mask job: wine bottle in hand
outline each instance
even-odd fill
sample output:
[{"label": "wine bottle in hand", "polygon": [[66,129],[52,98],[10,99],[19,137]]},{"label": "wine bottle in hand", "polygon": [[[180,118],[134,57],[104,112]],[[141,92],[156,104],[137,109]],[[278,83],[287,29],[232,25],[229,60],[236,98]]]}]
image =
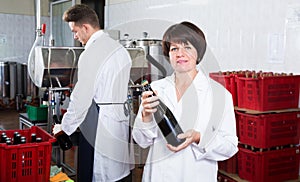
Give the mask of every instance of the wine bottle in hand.
[{"label": "wine bottle in hand", "polygon": [[[56,138],[61,149],[65,151],[65,150],[69,150],[73,146],[72,142],[70,138],[64,131],[61,131],[55,135],[55,139]],[[54,115],[53,118],[54,123],[56,124],[60,124],[60,120],[59,122],[57,115]]]},{"label": "wine bottle in hand", "polygon": [[[177,136],[183,132],[177,121],[175,117],[168,107],[160,100],[159,101],[159,105],[157,106],[157,110],[154,114],[154,117],[156,122],[167,142],[168,143],[176,147],[185,141],[185,139],[179,139]],[[154,96],[156,95],[153,91],[150,85],[147,80],[143,80],[142,84],[144,91],[152,91]]]}]

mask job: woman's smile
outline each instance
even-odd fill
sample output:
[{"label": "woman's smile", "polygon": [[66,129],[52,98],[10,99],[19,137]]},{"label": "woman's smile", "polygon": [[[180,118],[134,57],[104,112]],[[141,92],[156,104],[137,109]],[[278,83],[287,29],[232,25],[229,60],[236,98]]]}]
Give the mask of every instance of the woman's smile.
[{"label": "woman's smile", "polygon": [[179,59],[175,62],[177,62],[177,64],[184,64],[188,62],[188,60],[184,59]]}]

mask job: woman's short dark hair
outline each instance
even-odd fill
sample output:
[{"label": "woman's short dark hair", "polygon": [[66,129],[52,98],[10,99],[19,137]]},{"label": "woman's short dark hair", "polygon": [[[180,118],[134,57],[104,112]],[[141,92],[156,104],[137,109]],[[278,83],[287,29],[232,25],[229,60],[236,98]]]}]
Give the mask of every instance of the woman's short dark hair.
[{"label": "woman's short dark hair", "polygon": [[170,47],[171,43],[182,43],[187,44],[188,42],[190,43],[196,48],[198,56],[197,59],[197,64],[201,61],[205,53],[206,49],[206,41],[204,33],[197,26],[192,23],[185,21],[178,24],[173,25],[167,29],[163,36],[162,45],[163,52],[164,56],[169,57],[169,55]]},{"label": "woman's short dark hair", "polygon": [[89,24],[94,28],[100,28],[99,20],[97,15],[95,11],[86,5],[82,4],[76,4],[68,9],[68,10],[64,12],[63,16],[63,20],[67,22],[75,22],[75,25],[80,26],[83,24]]}]

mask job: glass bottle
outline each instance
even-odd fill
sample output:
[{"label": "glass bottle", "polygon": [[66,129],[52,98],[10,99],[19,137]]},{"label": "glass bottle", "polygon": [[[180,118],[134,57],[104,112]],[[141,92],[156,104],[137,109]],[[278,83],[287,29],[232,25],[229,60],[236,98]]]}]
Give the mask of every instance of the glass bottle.
[{"label": "glass bottle", "polygon": [[21,134],[16,132],[15,131],[13,141],[13,145],[15,145],[20,144],[21,138]]},{"label": "glass bottle", "polygon": [[7,137],[6,133],[2,133],[1,136],[1,143],[6,143],[6,139]]},{"label": "glass bottle", "polygon": [[[168,107],[160,100],[159,99],[159,104],[157,107],[157,111],[153,114],[156,122],[167,142],[168,143],[176,147],[185,141],[185,139],[180,139],[177,137],[180,133],[184,133],[183,132],[177,121],[175,117]],[[153,95],[151,96],[156,96],[147,80],[142,81],[142,85],[144,89],[144,91],[152,91]]]},{"label": "glass bottle", "polygon": [[[55,135],[56,138],[61,149],[64,150],[64,151],[69,149],[72,148],[73,145],[71,140],[69,136],[63,131],[61,131]],[[53,118],[54,123],[56,124],[60,124],[60,120],[59,122],[57,115],[54,115]]]},{"label": "glass bottle", "polygon": [[32,143],[36,142],[37,136],[36,138],[36,133],[32,133],[31,136],[31,141]]}]

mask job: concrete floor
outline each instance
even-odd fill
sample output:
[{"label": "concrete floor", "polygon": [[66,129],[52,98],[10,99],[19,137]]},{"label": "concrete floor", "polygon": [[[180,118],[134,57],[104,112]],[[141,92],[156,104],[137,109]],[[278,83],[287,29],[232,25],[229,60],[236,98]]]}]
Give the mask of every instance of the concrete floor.
[{"label": "concrete floor", "polygon": [[[0,109],[0,128],[3,129],[8,130],[19,129],[19,112],[13,109]],[[26,112],[24,111],[19,111],[22,112]]]}]

